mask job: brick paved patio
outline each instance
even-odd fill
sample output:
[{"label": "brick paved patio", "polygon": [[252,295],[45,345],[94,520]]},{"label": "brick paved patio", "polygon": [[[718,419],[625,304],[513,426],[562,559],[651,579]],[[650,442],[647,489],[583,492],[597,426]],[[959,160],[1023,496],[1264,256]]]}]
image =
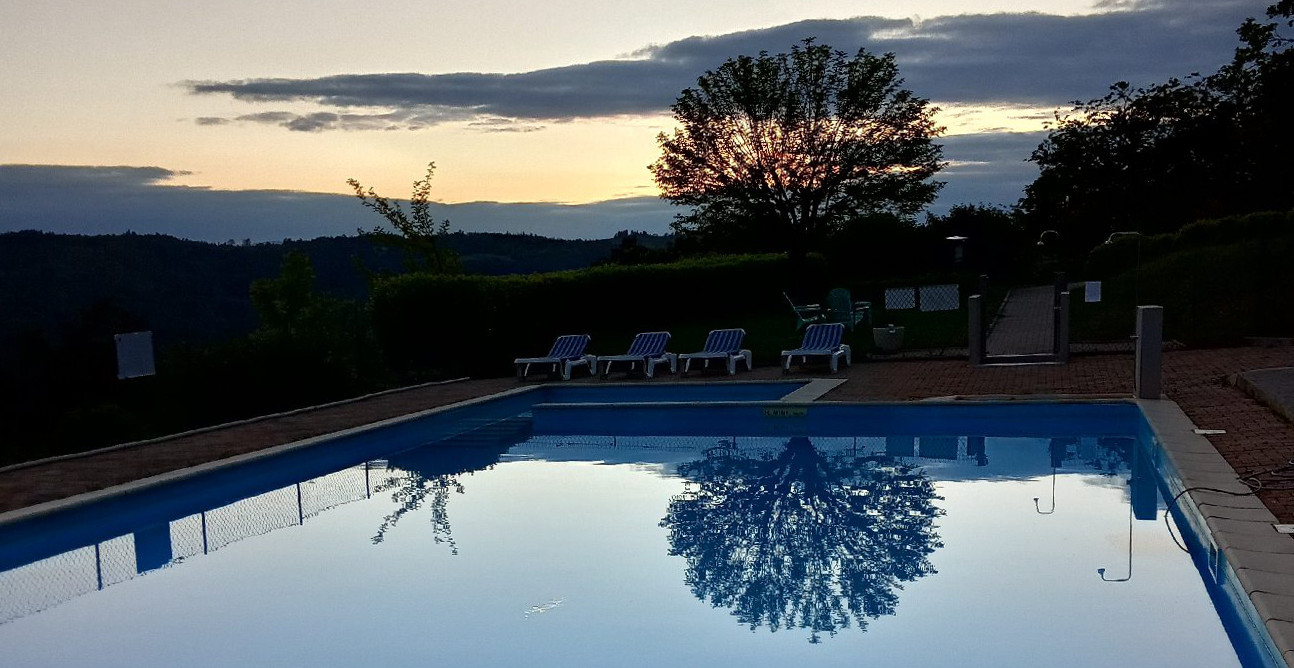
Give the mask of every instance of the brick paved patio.
[{"label": "brick paved patio", "polygon": [[[0,513],[162,473],[516,387],[518,382],[510,378],[474,380],[445,385],[419,387],[338,405],[79,458],[0,473]],[[1051,394],[1131,396],[1134,359],[1128,355],[1075,356],[1067,366],[972,367],[963,360],[897,361],[864,362],[834,375],[847,381],[822,399],[832,401],[904,400],[963,395],[1026,395]],[[1294,347],[1178,351],[1165,353],[1165,390],[1201,428],[1226,429],[1226,434],[1207,437],[1240,474],[1248,474],[1286,464],[1294,458],[1294,426],[1227,382],[1228,377],[1241,371],[1294,365]],[[1259,495],[1281,522],[1294,522],[1294,490],[1274,490]],[[764,367],[736,376],[736,380],[781,378],[777,367]],[[823,367],[794,372],[800,376],[831,376]],[[725,375],[706,375],[699,378],[727,380]]]}]

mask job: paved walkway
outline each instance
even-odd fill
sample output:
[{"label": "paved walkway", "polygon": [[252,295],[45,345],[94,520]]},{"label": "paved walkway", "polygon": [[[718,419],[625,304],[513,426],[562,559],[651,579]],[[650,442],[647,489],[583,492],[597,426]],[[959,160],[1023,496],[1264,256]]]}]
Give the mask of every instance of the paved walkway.
[{"label": "paved walkway", "polygon": [[[419,387],[338,405],[85,457],[0,473],[0,512],[107,487],[162,473],[516,387],[514,378],[473,380],[446,385]],[[1228,381],[1232,375],[1257,369],[1294,366],[1294,347],[1172,351],[1165,354],[1164,389],[1201,428],[1224,429],[1226,433],[1207,437],[1242,476],[1282,466],[1294,459],[1294,425]],[[963,360],[863,362],[833,375],[847,380],[822,399],[831,401],[906,400],[963,395],[1042,395],[1131,396],[1134,359],[1128,355],[1076,356],[1065,366],[973,367]],[[1281,521],[1294,523],[1294,489],[1273,489],[1258,495]],[[735,376],[735,380],[782,378],[778,367],[763,367]],[[831,376],[823,367],[809,367],[796,375]],[[725,375],[693,374],[692,380],[729,380]]]},{"label": "paved walkway", "polygon": [[1054,288],[1049,285],[1014,289],[1009,291],[999,316],[993,324],[986,343],[986,355],[1018,355],[1052,353],[1054,333],[1053,314]]}]

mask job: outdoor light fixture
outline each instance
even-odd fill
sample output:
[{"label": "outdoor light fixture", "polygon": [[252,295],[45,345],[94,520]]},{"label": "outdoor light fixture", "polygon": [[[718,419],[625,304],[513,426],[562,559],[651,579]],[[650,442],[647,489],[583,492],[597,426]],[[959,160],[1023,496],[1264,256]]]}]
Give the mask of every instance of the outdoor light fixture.
[{"label": "outdoor light fixture", "polygon": [[969,238],[965,236],[954,235],[952,236],[947,236],[946,240],[955,244],[954,249],[954,262],[959,263],[963,261],[964,257],[964,243]]}]

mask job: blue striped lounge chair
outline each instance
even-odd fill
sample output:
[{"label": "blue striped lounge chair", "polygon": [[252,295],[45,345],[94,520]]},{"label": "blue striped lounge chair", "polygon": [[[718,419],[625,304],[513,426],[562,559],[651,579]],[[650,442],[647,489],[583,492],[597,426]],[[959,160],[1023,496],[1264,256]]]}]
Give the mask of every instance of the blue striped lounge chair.
[{"label": "blue striped lounge chair", "polygon": [[698,352],[679,355],[679,359],[683,364],[683,375],[687,375],[690,370],[690,364],[694,359],[703,362],[703,368],[707,368],[711,360],[724,360],[729,375],[735,375],[738,360],[743,360],[749,372],[752,368],[752,354],[750,350],[741,348],[746,332],[742,329],[722,329],[709,332],[702,351]]},{"label": "blue striped lounge chair", "polygon": [[584,352],[591,339],[590,335],[582,334],[559,335],[546,357],[517,358],[514,362],[519,380],[524,379],[534,365],[543,366],[548,373],[560,373],[564,380],[570,380],[573,368],[583,366],[589,369],[591,375],[594,371],[597,357]]},{"label": "blue striped lounge chair", "polygon": [[596,363],[603,379],[607,378],[613,364],[617,362],[629,362],[629,371],[634,370],[640,363],[647,378],[653,378],[656,365],[668,363],[672,374],[677,371],[677,355],[665,351],[671,336],[669,332],[645,332],[636,335],[625,355],[597,356]]},{"label": "blue striped lounge chair", "polygon": [[847,367],[852,363],[852,356],[850,346],[841,342],[845,327],[843,323],[810,324],[805,331],[801,346],[797,349],[782,351],[781,355],[782,359],[783,373],[788,373],[793,359],[799,357],[802,365],[811,357],[828,357],[832,373],[838,371],[838,361],[843,356]]}]

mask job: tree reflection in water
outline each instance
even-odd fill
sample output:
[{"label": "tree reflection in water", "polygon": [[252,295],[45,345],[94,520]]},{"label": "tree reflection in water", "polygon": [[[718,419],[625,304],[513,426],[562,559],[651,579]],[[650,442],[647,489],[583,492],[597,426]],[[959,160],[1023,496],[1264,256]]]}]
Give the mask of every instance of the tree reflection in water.
[{"label": "tree reflection in water", "polygon": [[716,607],[725,607],[752,630],[762,625],[773,631],[783,628],[809,628],[811,642],[820,642],[820,634],[855,625],[865,632],[868,620],[895,613],[900,584],[935,572],[927,557],[941,545],[932,521],[941,514],[933,484],[920,468],[902,464],[883,456],[858,457],[847,453],[823,455],[805,437],[794,437],[774,459],[749,459],[727,449],[678,467],[681,474],[690,480],[687,491],[671,499],[662,527],[668,529],[671,555],[687,559],[687,582],[696,596]]},{"label": "tree reflection in water", "polygon": [[403,452],[390,457],[387,463],[389,471],[402,471],[406,475],[393,475],[375,486],[374,493],[390,493],[396,508],[384,518],[372,540],[375,545],[383,542],[387,535],[404,516],[426,505],[431,512],[430,525],[435,544],[447,544],[454,555],[458,553],[448,515],[448,502],[451,494],[461,494],[465,491],[460,479],[462,475],[492,467],[516,439],[495,439],[461,438],[443,441],[433,445]]},{"label": "tree reflection in water", "polygon": [[397,504],[396,509],[384,517],[371,541],[375,544],[382,543],[388,532],[408,513],[418,509],[430,498],[431,526],[434,543],[439,544],[448,544],[452,555],[458,555],[457,546],[453,538],[447,511],[448,500],[451,493],[463,494],[464,488],[456,475],[445,475],[428,478],[413,471],[407,478],[391,477],[376,486],[374,491],[378,493],[392,492],[392,501]]}]

